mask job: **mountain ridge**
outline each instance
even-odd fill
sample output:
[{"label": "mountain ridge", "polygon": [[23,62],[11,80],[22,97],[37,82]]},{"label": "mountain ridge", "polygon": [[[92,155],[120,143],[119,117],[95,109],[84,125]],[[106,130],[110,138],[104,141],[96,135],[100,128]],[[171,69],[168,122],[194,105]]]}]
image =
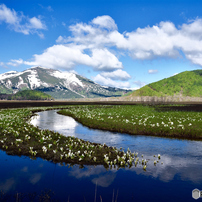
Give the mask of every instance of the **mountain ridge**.
[{"label": "mountain ridge", "polygon": [[39,67],[33,67],[29,69],[25,70],[21,72],[11,71],[1,74],[0,75],[0,94],[13,94],[19,91],[28,89],[41,91],[50,95],[56,99],[86,98],[103,97],[121,96],[131,91],[132,90],[127,90],[118,88],[110,87],[104,87],[94,82],[89,79],[77,74],[70,72],[61,72],[57,70],[47,68],[38,66]]}]

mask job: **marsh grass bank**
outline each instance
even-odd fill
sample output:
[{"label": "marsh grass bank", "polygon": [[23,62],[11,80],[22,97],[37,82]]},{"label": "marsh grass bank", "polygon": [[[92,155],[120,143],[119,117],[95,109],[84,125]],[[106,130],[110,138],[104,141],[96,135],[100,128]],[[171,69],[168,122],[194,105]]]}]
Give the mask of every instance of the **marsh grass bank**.
[{"label": "marsh grass bank", "polygon": [[[197,111],[197,106],[181,105],[139,105],[115,105],[111,106],[107,105],[100,106],[96,105],[91,105],[87,106],[81,105],[83,106],[70,106],[65,109],[58,112],[60,114],[67,115],[72,117],[79,122],[86,126],[91,128],[111,131],[136,135],[145,135],[165,137],[171,137],[191,139],[195,139],[202,140],[202,121],[201,117],[200,106],[198,107],[199,111]],[[189,109],[190,106],[191,112]]]},{"label": "marsh grass bank", "polygon": [[128,148],[127,152],[122,151],[122,149],[118,149],[114,147],[109,147],[104,144],[91,143],[91,142],[76,138],[70,136],[66,137],[56,132],[48,130],[41,130],[37,127],[35,127],[29,123],[29,119],[33,116],[35,112],[54,109],[56,109],[52,107],[46,108],[34,108],[8,109],[0,110],[0,148],[8,154],[13,155],[24,155],[34,159],[34,158],[39,157],[51,161],[55,163],[59,163],[87,165],[103,165],[107,168],[114,166],[115,168],[124,167],[130,167],[134,165],[141,164],[144,170],[148,161],[145,159],[140,161],[136,153],[132,153]]}]

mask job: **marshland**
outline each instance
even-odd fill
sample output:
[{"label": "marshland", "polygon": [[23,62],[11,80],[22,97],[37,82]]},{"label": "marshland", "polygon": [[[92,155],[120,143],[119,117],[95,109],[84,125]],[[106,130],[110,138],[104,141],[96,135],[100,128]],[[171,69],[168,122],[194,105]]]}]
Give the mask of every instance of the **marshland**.
[{"label": "marshland", "polygon": [[[0,138],[2,169],[1,198],[9,201],[19,199],[23,201],[29,200],[32,195],[34,201],[49,198],[60,201],[99,201],[132,201],[136,199],[149,200],[149,196],[142,196],[145,188],[151,191],[153,196],[158,199],[167,194],[180,200],[189,196],[191,201],[191,190],[202,184],[200,166],[201,168],[201,136],[202,132],[200,106],[196,107],[183,105],[75,105],[69,106],[40,107],[8,109],[1,109],[1,128]],[[187,194],[177,196],[176,189],[182,194],[186,188]],[[13,174],[9,174],[9,170],[13,170]],[[176,188],[176,184],[181,185]],[[160,194],[157,189],[161,190]]]}]

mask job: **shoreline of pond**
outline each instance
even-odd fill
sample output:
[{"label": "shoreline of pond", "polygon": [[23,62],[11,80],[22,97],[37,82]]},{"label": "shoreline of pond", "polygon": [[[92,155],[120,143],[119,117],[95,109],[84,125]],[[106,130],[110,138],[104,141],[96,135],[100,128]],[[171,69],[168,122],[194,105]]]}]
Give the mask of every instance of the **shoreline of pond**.
[{"label": "shoreline of pond", "polygon": [[[118,149],[121,146],[127,149],[129,144],[130,151],[135,151],[140,153],[138,156],[142,159],[140,154],[144,154],[144,158],[149,159],[153,159],[153,154],[161,154],[161,160],[164,164],[158,163],[155,166],[152,160],[148,163],[146,172],[142,169],[142,165],[135,166],[130,169],[126,168],[122,168],[118,170],[114,169],[106,169],[102,166],[84,166],[77,164],[72,167],[70,163],[67,166],[45,161],[41,157],[34,160],[29,160],[29,157],[23,157],[19,158],[15,156],[6,157],[7,160],[3,164],[8,173],[2,172],[6,177],[2,179],[2,183],[12,177],[17,181],[16,176],[22,175],[22,177],[18,177],[18,184],[13,185],[13,190],[5,194],[4,197],[14,197],[15,193],[20,201],[20,196],[25,197],[21,199],[26,200],[30,194],[36,192],[35,199],[39,199],[38,195],[44,198],[46,195],[50,199],[51,192],[41,192],[41,190],[52,190],[55,194],[51,196],[55,200],[64,201],[68,199],[82,201],[83,197],[92,196],[85,199],[94,200],[95,187],[97,187],[100,195],[107,200],[112,198],[112,194],[118,189],[121,190],[122,195],[119,194],[119,199],[130,201],[130,196],[133,196],[135,190],[137,199],[142,200],[142,195],[145,201],[150,199],[144,195],[145,186],[150,190],[159,202],[176,183],[176,185],[169,194],[172,198],[176,198],[176,193],[182,193],[177,201],[190,197],[191,190],[201,184],[200,168],[201,166],[201,142],[189,141],[181,141],[163,138],[152,138],[141,136],[133,137],[129,135],[123,135],[123,140],[116,134],[110,135],[115,141],[111,142],[111,139],[104,138],[106,133],[105,131],[102,137],[101,135],[102,142],[98,142],[103,145],[103,142],[110,146],[116,145]],[[68,119],[61,121],[65,116],[56,116],[56,109],[55,112],[46,113],[45,111],[39,114],[36,122],[38,126],[44,130],[47,129],[68,135],[68,127],[65,127],[58,131],[45,126],[60,124],[65,126]],[[89,130],[85,127],[83,128],[81,124],[76,124],[72,134],[74,136],[82,139],[86,135],[93,136],[94,131],[100,135],[99,131]],[[40,172],[41,179],[38,183],[33,185],[30,181],[34,177],[39,175]],[[106,187],[100,187],[99,180],[103,183],[103,177],[107,183],[112,179],[112,182]],[[88,140],[94,143],[97,137]],[[160,197],[158,190],[163,188]],[[39,122],[43,123],[45,127],[39,126]],[[132,137],[133,140],[129,139],[124,139],[125,137]],[[64,186],[68,191],[62,192]],[[52,117],[45,123],[47,117]],[[18,170],[14,170],[19,165]],[[155,187],[150,186],[155,183]],[[23,184],[23,189],[19,186]],[[11,168],[13,172],[9,173]],[[78,190],[84,191],[79,193]],[[187,194],[183,194],[185,190]],[[26,160],[23,165],[24,160]]]},{"label": "shoreline of pond", "polygon": [[[130,167],[134,165],[134,161],[135,155],[129,151],[125,152],[120,150],[115,147],[111,147],[97,143],[93,143],[76,138],[70,136],[66,137],[56,132],[48,130],[41,130],[37,127],[31,126],[27,121],[38,112],[57,109],[59,108],[51,108],[47,109],[43,108],[44,109],[25,109],[18,118],[18,122],[11,123],[11,126],[9,130],[5,129],[7,125],[1,125],[0,132],[0,146],[1,150],[5,151],[8,155],[27,156],[33,159],[38,157],[56,163],[77,164],[82,166],[85,165],[102,165],[107,168],[111,166],[117,167],[117,169],[120,167]],[[14,116],[23,109],[13,109],[9,111],[9,108],[1,111],[3,112],[7,111],[11,112],[12,116]],[[12,114],[15,110],[16,113]],[[23,124],[23,120],[25,121]]]},{"label": "shoreline of pond", "polygon": [[[126,129],[119,127],[121,125],[117,124],[115,128],[114,125],[106,124],[103,126],[102,124],[84,121],[82,118],[78,117],[74,114],[70,112],[68,112],[64,110],[61,110],[57,112],[59,114],[69,116],[73,118],[82,125],[91,129],[96,129],[106,131],[115,132],[132,135],[136,135],[151,136],[176,139],[193,140],[195,140],[202,141],[202,135],[200,136],[189,136],[186,134],[180,134],[182,133],[177,134],[161,133],[162,134],[151,132],[153,131],[145,130],[141,131],[137,133],[133,133],[126,128]],[[173,105],[175,106],[163,105],[159,105],[160,107],[156,109],[160,109],[162,112],[168,110],[174,110],[185,111],[189,112],[190,111],[201,112],[202,110],[201,105],[200,107],[194,106],[189,106],[191,105],[185,106],[181,106]]]}]

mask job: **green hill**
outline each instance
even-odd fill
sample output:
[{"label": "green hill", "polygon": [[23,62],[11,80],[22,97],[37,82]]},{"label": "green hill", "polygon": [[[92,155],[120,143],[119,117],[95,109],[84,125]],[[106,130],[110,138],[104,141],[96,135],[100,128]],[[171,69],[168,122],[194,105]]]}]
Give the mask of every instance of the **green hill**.
[{"label": "green hill", "polygon": [[166,96],[171,96],[178,95],[194,97],[201,97],[202,95],[202,70],[195,70],[193,71],[187,71],[180,73],[176,75],[147,85],[139,89],[132,92],[129,96],[159,96],[157,97]]},{"label": "green hill", "polygon": [[11,100],[49,100],[54,99],[53,97],[45,93],[39,91],[33,90],[22,90],[24,91],[20,91],[10,97]]}]

